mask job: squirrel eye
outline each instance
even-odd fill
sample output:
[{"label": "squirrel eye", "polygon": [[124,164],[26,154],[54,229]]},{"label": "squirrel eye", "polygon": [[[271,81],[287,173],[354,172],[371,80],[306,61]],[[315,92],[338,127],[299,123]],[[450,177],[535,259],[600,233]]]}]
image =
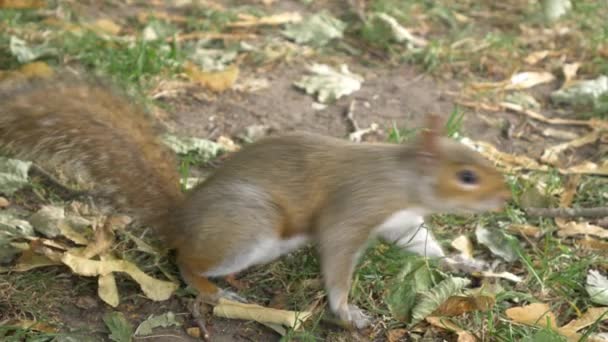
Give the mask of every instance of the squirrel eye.
[{"label": "squirrel eye", "polygon": [[467,185],[474,185],[478,183],[478,178],[477,174],[473,171],[469,170],[462,170],[457,173],[457,176],[460,182]]}]

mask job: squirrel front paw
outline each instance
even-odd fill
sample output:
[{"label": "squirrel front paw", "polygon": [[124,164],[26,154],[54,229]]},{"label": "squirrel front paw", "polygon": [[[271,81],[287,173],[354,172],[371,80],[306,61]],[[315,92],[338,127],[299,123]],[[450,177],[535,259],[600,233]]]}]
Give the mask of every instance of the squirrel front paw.
[{"label": "squirrel front paw", "polygon": [[350,324],[354,327],[358,329],[363,329],[371,324],[371,320],[369,316],[362,310],[355,305],[351,304],[337,311],[336,314],[339,319]]}]

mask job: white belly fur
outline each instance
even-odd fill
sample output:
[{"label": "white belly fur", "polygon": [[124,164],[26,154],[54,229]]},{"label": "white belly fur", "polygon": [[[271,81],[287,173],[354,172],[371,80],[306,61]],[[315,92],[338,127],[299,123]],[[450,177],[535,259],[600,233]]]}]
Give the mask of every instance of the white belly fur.
[{"label": "white belly fur", "polygon": [[429,257],[443,257],[444,253],[440,245],[428,229],[424,225],[424,210],[415,208],[407,210],[403,210],[395,213],[390,216],[380,225],[375,229],[375,233],[380,237],[399,246],[404,249],[417,254]]},{"label": "white belly fur", "polygon": [[281,239],[278,237],[267,237],[258,239],[256,243],[250,245],[247,249],[243,250],[238,254],[229,259],[225,260],[222,264],[202,274],[207,277],[214,277],[223,276],[239,272],[247,268],[252,266],[266,263],[276,259],[281,256],[297,249],[305,244],[309,241],[309,237],[305,235],[299,235],[286,239]]}]

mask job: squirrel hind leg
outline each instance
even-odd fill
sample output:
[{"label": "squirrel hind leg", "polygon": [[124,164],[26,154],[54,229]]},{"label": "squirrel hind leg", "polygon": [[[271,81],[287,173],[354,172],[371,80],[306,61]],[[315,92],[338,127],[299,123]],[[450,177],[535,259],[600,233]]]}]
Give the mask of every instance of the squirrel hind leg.
[{"label": "squirrel hind leg", "polygon": [[194,257],[185,257],[178,254],[177,263],[184,281],[190,286],[196,289],[200,300],[211,305],[217,305],[220,299],[222,298],[234,301],[245,302],[247,301],[245,299],[232,292],[220,288],[203,275],[209,268],[209,261]]}]

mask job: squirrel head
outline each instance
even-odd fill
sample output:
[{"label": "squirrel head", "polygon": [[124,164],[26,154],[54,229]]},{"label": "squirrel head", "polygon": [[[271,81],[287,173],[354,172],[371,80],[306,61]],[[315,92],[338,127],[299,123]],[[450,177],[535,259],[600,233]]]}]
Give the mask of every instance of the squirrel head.
[{"label": "squirrel head", "polygon": [[427,128],[421,133],[415,146],[415,153],[417,161],[417,167],[421,177],[420,195],[424,205],[437,212],[476,212],[501,210],[511,197],[511,192],[502,174],[479,153],[453,140],[441,135],[441,127],[439,117],[431,114],[428,118]]}]

